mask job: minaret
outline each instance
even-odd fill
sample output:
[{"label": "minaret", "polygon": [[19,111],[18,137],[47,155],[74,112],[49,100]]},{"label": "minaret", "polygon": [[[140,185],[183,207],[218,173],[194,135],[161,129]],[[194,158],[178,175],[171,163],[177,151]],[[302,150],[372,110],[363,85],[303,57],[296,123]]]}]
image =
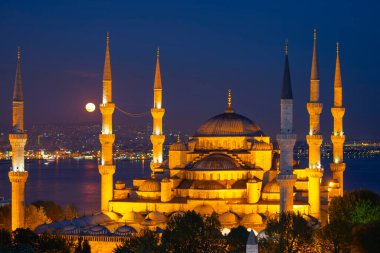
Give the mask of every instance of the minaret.
[{"label": "minaret", "polygon": [[24,130],[24,104],[22,88],[21,67],[20,48],[18,48],[16,77],[14,87],[12,106],[12,130],[9,136],[10,144],[12,148],[12,165],[11,170],[8,175],[12,186],[12,230],[19,228],[23,228],[25,224],[24,209],[24,202],[25,198],[24,194],[26,181],[28,177],[28,173],[25,169],[24,158],[24,149],[27,139],[27,135]]},{"label": "minaret", "polygon": [[330,167],[333,174],[333,179],[337,180],[339,184],[338,196],[343,196],[344,185],[343,176],[346,166],[343,160],[343,149],[345,140],[345,136],[343,130],[343,117],[345,113],[345,109],[342,103],[342,85],[340,65],[339,52],[339,45],[337,42],[336,51],[336,62],[334,84],[334,106],[330,109],[334,119],[334,127],[333,132],[331,136],[331,140],[333,145],[333,163],[330,164]]},{"label": "minaret", "polygon": [[289,66],[288,57],[288,44],[286,41],[285,48],[285,63],[281,96],[281,131],[277,138],[281,153],[280,158],[280,172],[277,176],[277,180],[280,186],[280,212],[289,212],[293,211],[293,189],[296,179],[296,175],[293,174],[293,151],[296,140],[296,136],[293,130],[293,98]]},{"label": "minaret", "polygon": [[322,112],[323,105],[319,100],[319,79],[317,58],[316,37],[316,30],[314,30],[314,43],[312,65],[311,71],[310,92],[310,100],[307,104],[307,108],[310,118],[310,126],[309,135],[305,136],[309,147],[309,167],[307,168],[307,172],[309,180],[308,185],[308,196],[310,207],[310,214],[319,220],[320,214],[320,180],[323,175],[323,169],[321,165],[320,150],[323,138],[320,134],[320,115]]},{"label": "minaret", "polygon": [[103,80],[103,93],[102,104],[100,104],[100,111],[102,115],[102,132],[99,136],[100,142],[102,147],[101,154],[101,163],[99,166],[99,172],[101,175],[101,211],[108,211],[108,206],[109,202],[113,197],[113,175],[116,169],[113,159],[113,144],[115,140],[115,136],[112,129],[112,115],[115,109],[115,105],[112,101],[112,80],[110,59],[109,44],[109,33],[107,33],[106,46],[106,50],[104,67]]},{"label": "minaret", "polygon": [[154,104],[152,109],[151,107],[151,113],[153,120],[153,131],[150,137],[152,143],[153,149],[153,154],[152,161],[150,165],[152,172],[152,178],[155,178],[156,173],[162,172],[162,169],[160,167],[163,161],[163,144],[165,140],[165,135],[163,135],[162,122],[163,117],[166,109],[162,108],[162,85],[160,69],[160,63],[159,58],[160,56],[159,51],[159,47],[157,50],[156,66],[154,84]]}]

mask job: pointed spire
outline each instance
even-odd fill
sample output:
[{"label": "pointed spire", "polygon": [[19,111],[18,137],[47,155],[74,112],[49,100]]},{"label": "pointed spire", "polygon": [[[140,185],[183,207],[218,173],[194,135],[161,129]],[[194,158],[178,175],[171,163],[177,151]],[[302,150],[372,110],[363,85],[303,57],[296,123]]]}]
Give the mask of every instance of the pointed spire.
[{"label": "pointed spire", "polygon": [[249,234],[248,240],[247,241],[247,245],[257,245],[258,243],[255,235],[254,234],[253,230],[251,228],[251,230]]},{"label": "pointed spire", "polygon": [[339,42],[337,42],[336,45],[336,63],[335,72],[334,83],[334,87],[342,87],[341,73],[340,66],[339,48]]},{"label": "pointed spire", "polygon": [[155,74],[154,85],[154,89],[162,89],[162,85],[160,69],[160,61],[159,59],[160,55],[159,48],[157,48],[156,57],[156,67]]},{"label": "pointed spire", "polygon": [[288,58],[288,42],[286,39],[285,44],[285,63],[284,68],[283,81],[281,95],[281,99],[293,99],[292,89],[291,82],[289,65]]},{"label": "pointed spire", "polygon": [[228,92],[227,107],[226,111],[224,112],[231,113],[229,112],[234,112],[233,108],[232,107],[232,96],[231,89],[229,89]]},{"label": "pointed spire", "polygon": [[319,80],[318,68],[317,55],[317,43],[316,45],[317,39],[317,33],[315,28],[314,30],[314,38],[313,55],[312,61],[311,76],[311,80]]},{"label": "pointed spire", "polygon": [[21,60],[20,47],[18,47],[17,58],[17,63],[16,76],[14,86],[13,97],[13,101],[23,101],[22,81],[21,74]]},{"label": "pointed spire", "polygon": [[111,68],[110,57],[110,52],[109,45],[110,37],[109,32],[107,32],[106,37],[106,49],[105,60],[104,67],[103,80],[110,81],[112,80]]}]

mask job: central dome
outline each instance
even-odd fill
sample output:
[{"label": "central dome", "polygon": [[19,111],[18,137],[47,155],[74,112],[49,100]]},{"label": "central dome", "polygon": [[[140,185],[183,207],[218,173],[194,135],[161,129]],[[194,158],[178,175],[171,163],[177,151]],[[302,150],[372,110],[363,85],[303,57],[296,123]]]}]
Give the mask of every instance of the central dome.
[{"label": "central dome", "polygon": [[234,112],[226,112],[215,116],[211,118],[201,125],[198,129],[195,134],[196,137],[201,137],[224,136],[259,136],[264,135],[260,128],[252,121],[248,118]]}]

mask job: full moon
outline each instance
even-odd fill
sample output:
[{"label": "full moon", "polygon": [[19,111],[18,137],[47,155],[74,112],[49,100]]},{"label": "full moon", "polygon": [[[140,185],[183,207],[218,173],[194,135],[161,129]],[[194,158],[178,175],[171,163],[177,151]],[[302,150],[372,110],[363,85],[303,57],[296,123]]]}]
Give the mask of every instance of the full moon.
[{"label": "full moon", "polygon": [[96,108],[94,103],[87,103],[85,107],[85,109],[89,112],[93,112],[95,109]]}]

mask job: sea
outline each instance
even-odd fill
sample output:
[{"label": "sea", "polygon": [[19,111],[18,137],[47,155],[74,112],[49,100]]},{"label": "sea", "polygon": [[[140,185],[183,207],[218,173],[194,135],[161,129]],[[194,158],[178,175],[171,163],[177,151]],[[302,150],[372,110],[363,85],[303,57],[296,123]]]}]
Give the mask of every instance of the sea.
[{"label": "sea", "polygon": [[[26,163],[26,170],[30,173],[25,187],[25,200],[27,204],[32,203],[38,200],[50,200],[59,204],[64,207],[69,204],[74,204],[77,208],[79,213],[95,213],[99,211],[100,207],[100,176],[98,172],[98,160],[72,159],[65,159],[46,163],[41,160],[37,160]],[[346,164],[346,170],[344,176],[344,180],[345,190],[368,189],[380,194],[380,157],[369,157],[367,158],[349,158],[345,160]],[[119,160],[116,164],[116,172],[114,176],[114,180],[123,180],[127,186],[132,186],[132,179],[150,176],[149,160]],[[0,163],[0,195],[9,200],[11,196],[11,185],[9,181],[8,174],[10,163]],[[329,178],[331,174],[329,167],[330,160],[326,159],[321,161],[325,169],[324,177]],[[301,160],[301,166],[307,160]]]}]

